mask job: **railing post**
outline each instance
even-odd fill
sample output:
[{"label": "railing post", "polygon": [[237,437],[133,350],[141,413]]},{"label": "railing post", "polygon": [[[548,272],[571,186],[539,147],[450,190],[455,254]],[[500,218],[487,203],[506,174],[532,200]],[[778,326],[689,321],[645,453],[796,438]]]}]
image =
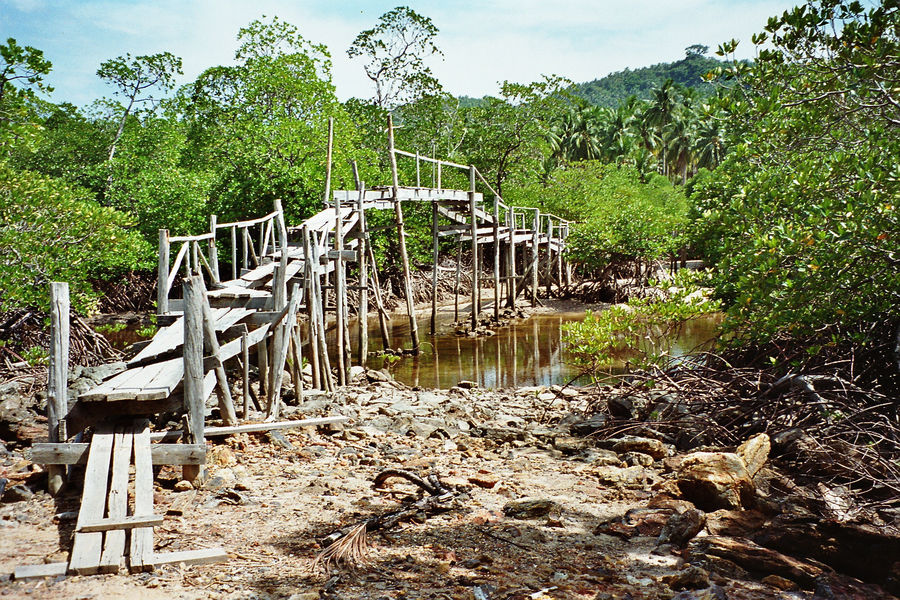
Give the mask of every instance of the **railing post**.
[{"label": "railing post", "polygon": [[[48,393],[47,410],[49,442],[65,442],[67,438],[65,417],[68,411],[68,398],[67,389],[69,346],[69,310],[70,306],[68,282],[52,282],[50,286],[51,306],[51,341],[48,383]],[[48,470],[48,488],[52,496],[58,495],[64,489],[66,469],[64,465],[49,465]]]},{"label": "railing post", "polygon": [[500,246],[499,223],[500,216],[499,213],[499,196],[494,195],[493,216],[494,259],[493,270],[494,296],[494,319],[499,322],[500,294],[500,277],[499,273],[500,267]]},{"label": "railing post", "polygon": [[475,183],[475,168],[473,164],[469,169],[469,188],[470,228],[472,239],[472,258],[473,262],[472,283],[472,292],[471,297],[472,305],[471,324],[473,331],[477,326],[477,321],[480,310],[479,302],[480,298],[479,279],[479,269],[477,235],[477,225]]},{"label": "railing post", "polygon": [[169,252],[170,248],[168,230],[160,228],[159,233],[158,279],[157,300],[157,315],[164,315],[168,313],[169,308],[168,298],[169,290],[168,286],[169,272]]},{"label": "railing post", "polygon": [[208,250],[211,273],[215,284],[219,284],[221,280],[220,277],[218,259],[216,241],[216,237],[217,215],[210,215],[210,231],[212,236],[208,243]]}]

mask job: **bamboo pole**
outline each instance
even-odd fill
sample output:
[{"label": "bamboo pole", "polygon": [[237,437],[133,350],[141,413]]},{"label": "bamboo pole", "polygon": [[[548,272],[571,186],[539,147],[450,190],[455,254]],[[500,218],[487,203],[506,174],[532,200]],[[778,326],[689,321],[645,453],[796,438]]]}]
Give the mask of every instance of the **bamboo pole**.
[{"label": "bamboo pole", "polygon": [[[203,332],[202,299],[203,295],[202,280],[199,276],[190,276],[184,284],[184,339],[183,350],[184,372],[184,394],[188,417],[190,443],[205,444],[204,430],[205,422],[203,388]],[[183,465],[183,478],[190,481],[202,479],[202,465]]]},{"label": "bamboo pole", "polygon": [[495,321],[499,321],[500,299],[500,255],[499,214],[499,197],[494,195],[493,218],[493,230],[494,250],[493,273],[494,295],[494,307],[493,309]]},{"label": "bamboo pole", "polygon": [[480,310],[479,302],[480,298],[478,246],[477,239],[477,221],[475,191],[475,167],[470,165],[469,174],[469,192],[470,224],[472,252],[472,288],[471,299],[472,303],[471,326],[473,330],[477,327],[477,323]]},{"label": "bamboo pole", "polygon": [[168,313],[169,309],[168,297],[169,293],[169,287],[168,283],[169,275],[169,257],[170,249],[168,229],[160,229],[158,233],[159,237],[158,273],[157,294],[157,315],[164,315]]},{"label": "bamboo pole", "polygon": [[[49,362],[47,412],[48,424],[48,442],[66,442],[67,437],[65,417],[68,411],[68,395],[67,391],[70,331],[70,299],[68,282],[51,282],[50,287],[51,311],[51,342]],[[48,489],[54,497],[63,491],[66,481],[66,467],[62,465],[48,465]]]},{"label": "bamboo pole", "polygon": [[398,234],[400,251],[400,259],[402,264],[404,280],[404,289],[410,325],[410,332],[412,340],[412,354],[419,354],[419,341],[417,323],[415,314],[409,261],[406,246],[402,208],[399,198],[399,184],[394,139],[392,116],[388,114],[388,138],[393,190],[396,225]]}]

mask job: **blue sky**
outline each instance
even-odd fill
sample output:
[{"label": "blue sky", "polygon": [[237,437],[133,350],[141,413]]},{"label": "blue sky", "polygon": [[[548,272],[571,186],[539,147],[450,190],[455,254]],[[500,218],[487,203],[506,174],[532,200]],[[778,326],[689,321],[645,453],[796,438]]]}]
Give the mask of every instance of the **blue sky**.
[{"label": "blue sky", "polygon": [[[476,96],[496,93],[500,80],[528,83],[540,79],[543,74],[557,74],[577,82],[593,80],[614,71],[680,59],[685,47],[698,42],[714,48],[724,40],[740,39],[739,58],[753,57],[750,35],[761,30],[769,16],[779,14],[802,0],[507,0],[468,2],[453,0],[410,2],[406,5],[431,18],[440,31],[437,42],[444,54],[443,60],[433,60],[431,66],[446,90],[454,94]],[[360,62],[347,59],[346,50],[358,32],[374,25],[380,15],[403,2],[396,0],[0,0],[0,38],[15,37],[20,44],[40,48],[55,67],[48,81],[55,89],[50,99],[83,106],[112,92],[94,75],[101,61],[128,53],[135,55],[169,51],[183,58],[185,72],[179,83],[187,83],[210,66],[232,63],[237,30],[257,17],[274,15],[297,26],[304,38],[329,47],[334,64],[333,75],[339,98],[367,97],[372,93]]]}]

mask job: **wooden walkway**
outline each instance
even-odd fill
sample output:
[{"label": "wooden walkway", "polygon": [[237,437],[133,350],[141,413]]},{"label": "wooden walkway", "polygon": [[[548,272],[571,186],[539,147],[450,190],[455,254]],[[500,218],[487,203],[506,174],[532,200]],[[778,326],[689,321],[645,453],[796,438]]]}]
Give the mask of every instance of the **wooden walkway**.
[{"label": "wooden walkway", "polygon": [[[220,549],[162,557],[153,551],[152,464],[180,464],[188,481],[202,478],[206,435],[342,422],[343,416],[278,423],[285,370],[300,402],[305,393],[302,360],[310,362],[312,388],[329,391],[348,382],[351,363],[347,270],[353,264],[358,292],[357,319],[367,324],[370,293],[378,314],[385,349],[391,347],[383,303],[366,218],[369,210],[394,210],[399,263],[403,269],[412,351],[417,353],[420,341],[412,301],[410,262],[407,257],[403,204],[428,203],[432,213],[432,330],[434,334],[441,239],[457,239],[457,279],[462,245],[469,245],[473,259],[471,324],[475,328],[481,315],[481,272],[486,266],[493,276],[493,317],[498,318],[502,302],[512,306],[525,288],[535,303],[539,285],[567,285],[571,274],[563,256],[569,222],[536,209],[507,206],[496,193],[490,201],[475,189],[477,180],[493,192],[476,168],[396,150],[389,125],[389,144],[393,185],[369,189],[360,181],[356,190],[330,190],[330,144],[324,209],[296,226],[287,226],[280,200],[269,215],[241,222],[219,223],[213,214],[207,234],[172,237],[166,229],[159,232],[157,316],[161,328],[127,363],[127,369],[80,394],[70,411],[67,405],[68,294],[64,284],[52,284],[53,334],[48,409],[50,443],[35,446],[34,461],[47,465],[51,491],[56,494],[65,483],[65,465],[86,462],[88,472],[72,555],[67,563],[23,568],[17,578],[73,573],[113,572],[126,562],[134,572],[168,561],[182,562],[220,560],[225,556]],[[184,411],[183,444],[149,444],[153,436],[169,438],[173,433],[150,433],[147,418],[167,411]],[[469,174],[469,190],[443,189],[442,168],[461,168]],[[416,186],[400,186],[397,158],[416,160]],[[222,427],[207,428],[208,401],[215,392]],[[367,327],[359,327],[356,361],[364,365],[368,352]],[[421,164],[432,164],[437,176],[431,187],[420,186]],[[253,405],[265,414],[267,423],[238,425],[239,415],[248,420]],[[89,445],[67,441],[89,427],[94,432]],[[258,393],[250,385],[250,357],[258,363]],[[220,270],[220,248],[227,255],[228,274]],[[334,327],[336,344],[326,342],[326,325]],[[133,474],[133,505],[127,503],[130,470]],[[302,312],[308,324],[301,331],[297,316]],[[240,386],[232,386],[228,375],[240,377]],[[239,388],[242,404],[237,404],[231,394]]]}]

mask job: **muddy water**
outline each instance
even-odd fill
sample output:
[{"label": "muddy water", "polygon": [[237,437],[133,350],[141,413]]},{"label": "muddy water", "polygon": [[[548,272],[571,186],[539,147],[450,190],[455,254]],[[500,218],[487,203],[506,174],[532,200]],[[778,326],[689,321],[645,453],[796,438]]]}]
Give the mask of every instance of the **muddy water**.
[{"label": "muddy water", "polygon": [[[399,382],[430,388],[450,388],[462,380],[476,381],[481,387],[494,388],[540,385],[567,384],[579,375],[578,369],[572,365],[563,340],[562,325],[568,322],[582,320],[585,313],[560,313],[549,315],[536,315],[495,330],[497,335],[478,338],[455,336],[448,318],[438,325],[437,336],[429,336],[429,319],[418,320],[422,351],[421,355],[400,358],[370,358],[367,364],[370,368],[387,368]],[[707,318],[687,323],[671,334],[671,339],[664,340],[673,356],[681,356],[699,349],[713,338],[718,318]],[[409,345],[409,324],[407,319],[395,319],[390,322],[392,346]],[[382,347],[376,321],[370,328],[370,350]],[[575,383],[588,383],[583,378]]]}]

